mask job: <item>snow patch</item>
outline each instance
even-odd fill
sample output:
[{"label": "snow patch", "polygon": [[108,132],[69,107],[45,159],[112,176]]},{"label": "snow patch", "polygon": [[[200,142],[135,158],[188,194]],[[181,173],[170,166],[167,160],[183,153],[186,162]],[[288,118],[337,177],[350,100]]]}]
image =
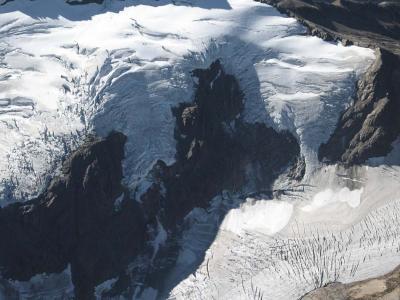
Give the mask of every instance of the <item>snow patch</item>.
[{"label": "snow patch", "polygon": [[255,201],[252,199],[247,199],[245,204],[244,204],[239,208],[230,210],[223,222],[221,226],[221,229],[230,231],[239,235],[246,231],[258,231],[270,235],[277,233],[285,227],[291,218],[293,211],[293,205],[289,203],[272,200],[261,200]]},{"label": "snow patch", "polygon": [[110,290],[116,282],[117,282],[118,278],[112,278],[102,283],[95,287],[95,295],[96,299],[101,299],[102,297],[102,293]]},{"label": "snow patch", "polygon": [[[63,271],[59,273],[45,274],[38,274],[26,281],[10,281],[10,287],[15,290],[18,295],[18,299],[23,299],[21,300],[30,299],[70,299],[74,293],[74,289],[71,278],[71,274],[70,265]],[[0,291],[0,299],[1,297],[1,289]]]},{"label": "snow patch", "polygon": [[115,211],[119,211],[121,207],[121,204],[124,198],[125,194],[126,193],[122,193],[120,196],[115,199],[114,204],[114,209]]},{"label": "snow patch", "polygon": [[319,208],[329,205],[342,202],[348,204],[351,208],[355,208],[359,206],[361,201],[361,196],[363,192],[363,188],[350,191],[348,187],[345,187],[335,191],[329,188],[318,193],[313,197],[312,203],[304,206],[301,210],[308,212],[316,210]]},{"label": "snow patch", "polygon": [[138,181],[137,183],[132,190],[134,191],[134,196],[135,200],[141,203],[141,198],[148,190],[152,185],[153,183],[152,181],[146,178],[143,179]]},{"label": "snow patch", "polygon": [[154,259],[158,252],[161,246],[166,242],[168,235],[161,223],[157,218],[157,234],[152,243],[154,249],[153,251],[152,260]]}]

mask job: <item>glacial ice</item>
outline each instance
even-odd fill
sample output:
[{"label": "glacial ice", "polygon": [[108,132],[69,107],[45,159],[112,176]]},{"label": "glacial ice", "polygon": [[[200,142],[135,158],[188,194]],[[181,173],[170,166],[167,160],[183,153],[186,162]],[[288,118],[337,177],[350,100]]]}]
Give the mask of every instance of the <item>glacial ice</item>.
[{"label": "glacial ice", "polygon": [[[275,199],[238,199],[237,195],[216,198],[209,210],[197,208],[186,218],[193,224],[183,234],[181,251],[175,269],[168,274],[166,281],[172,285],[171,299],[246,299],[258,294],[267,299],[295,299],[314,288],[335,280],[346,282],[383,274],[400,263],[399,247],[400,169],[394,165],[386,166],[385,159],[374,159],[366,166],[344,170],[337,166],[324,166],[318,162],[316,152],[320,143],[327,141],[342,110],[351,104],[356,81],[374,59],[374,51],[354,46],[348,47],[304,35],[305,29],[293,19],[280,15],[274,8],[250,0],[120,1],[107,0],[101,5],[68,6],[63,0],[17,0],[0,7],[0,154],[0,206],[19,200],[25,200],[39,192],[57,171],[62,159],[82,143],[86,134],[92,132],[102,135],[117,129],[128,136],[124,166],[125,184],[132,190],[137,187],[140,193],[147,184],[146,174],[156,160],[161,159],[168,164],[173,162],[175,154],[174,119],[170,109],[181,102],[191,100],[195,83],[190,73],[193,69],[206,67],[217,58],[221,60],[227,72],[236,75],[245,94],[244,118],[249,122],[264,122],[278,130],[289,129],[298,139],[307,165],[306,176],[299,186],[291,186],[283,179],[276,182],[276,188],[288,191]],[[28,297],[39,293],[50,298],[71,290],[71,282],[64,279],[67,269],[59,286],[52,292],[43,282],[57,282],[57,275],[40,275],[25,283],[16,283]],[[229,209],[232,201],[238,201],[221,221],[219,211]],[[145,295],[156,297],[159,290],[148,288]],[[156,242],[161,245],[165,237],[161,233]],[[98,288],[106,288],[111,281]]]}]

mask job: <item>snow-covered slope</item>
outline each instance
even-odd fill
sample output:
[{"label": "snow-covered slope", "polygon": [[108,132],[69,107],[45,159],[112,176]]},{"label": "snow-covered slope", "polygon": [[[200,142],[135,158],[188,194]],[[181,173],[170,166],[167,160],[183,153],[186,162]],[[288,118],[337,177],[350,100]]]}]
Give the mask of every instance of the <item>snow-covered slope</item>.
[{"label": "snow-covered slope", "polygon": [[53,171],[62,157],[81,142],[85,133],[91,129],[103,135],[115,128],[129,135],[125,165],[126,182],[131,185],[147,172],[155,160],[173,161],[175,148],[173,135],[174,123],[170,108],[180,102],[191,100],[193,82],[189,71],[207,65],[216,58],[221,58],[225,67],[240,79],[246,98],[246,118],[250,121],[265,121],[277,128],[289,128],[298,136],[307,159],[315,164],[315,151],[320,142],[327,139],[341,110],[350,102],[355,80],[374,57],[372,50],[326,43],[316,38],[303,36],[304,29],[294,19],[283,17],[271,7],[246,0],[190,1],[106,1],[101,5],[69,6],[61,0],[50,1],[42,0],[32,1],[22,0],[8,3],[0,8],[1,77],[0,81],[1,137],[0,172],[3,192],[1,202],[27,198],[39,190],[46,182],[46,175]]},{"label": "snow-covered slope", "polygon": [[[188,230],[185,235],[185,240],[189,241],[181,252],[176,268],[170,275],[171,279],[175,277],[175,272],[181,272],[198,259],[202,260],[194,272],[190,274],[172,290],[170,299],[298,299],[309,291],[335,281],[352,282],[382,275],[390,271],[400,264],[400,238],[398,229],[400,204],[400,167],[358,167],[348,170],[332,166],[322,168],[301,186],[286,190],[284,194],[272,200],[257,200],[249,198],[238,208],[229,211],[220,225],[219,220],[206,213],[196,213],[207,217],[202,219],[198,217],[192,230]],[[203,224],[212,224],[220,230],[204,256],[201,245],[197,245],[192,241],[198,241],[199,231],[195,229]],[[225,199],[214,199],[220,210],[230,202]],[[242,199],[236,198],[237,203],[241,203]]]},{"label": "snow-covered slope", "polygon": [[[306,177],[300,186],[290,186],[284,178],[275,184],[282,191],[272,201],[247,199],[243,196],[226,194],[216,198],[208,211],[196,209],[187,217],[192,225],[184,234],[181,253],[176,267],[165,278],[166,293],[173,287],[171,296],[180,299],[262,299],[295,299],[313,288],[334,280],[347,281],[380,275],[400,263],[398,225],[400,171],[398,167],[382,167],[388,162],[381,158],[370,161],[371,165],[348,170],[319,165],[316,154],[319,145],[328,139],[340,114],[351,102],[356,80],[368,67],[375,57],[372,50],[353,46],[347,47],[304,35],[305,29],[293,19],[282,16],[274,8],[250,0],[126,1],[106,1],[101,5],[68,6],[63,0],[18,0],[0,7],[0,182],[1,186],[0,207],[11,201],[27,199],[44,187],[48,177],[55,173],[61,159],[80,144],[91,131],[105,136],[110,130],[119,130],[128,136],[124,166],[125,184],[132,189],[140,182],[146,187],[142,179],[158,158],[172,164],[175,155],[174,120],[171,108],[192,98],[194,83],[190,73],[193,69],[206,67],[216,59],[220,59],[227,72],[236,75],[245,94],[245,119],[250,122],[264,122],[277,129],[288,129],[298,138],[306,163]],[[39,289],[42,296],[52,297],[70,292],[70,281],[64,279],[67,269],[57,291]],[[25,295],[34,295],[37,285],[19,282]],[[400,146],[390,156],[396,163]],[[158,295],[156,290],[148,289],[147,297]],[[45,287],[46,278],[33,278]],[[213,234],[221,226],[215,241]],[[189,271],[194,274],[182,278]]]}]

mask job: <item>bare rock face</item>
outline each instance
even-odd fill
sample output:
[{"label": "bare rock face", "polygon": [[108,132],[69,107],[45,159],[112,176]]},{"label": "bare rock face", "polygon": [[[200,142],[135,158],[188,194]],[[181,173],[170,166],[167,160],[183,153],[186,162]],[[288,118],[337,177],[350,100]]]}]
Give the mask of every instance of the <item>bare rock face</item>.
[{"label": "bare rock face", "polygon": [[121,162],[124,152],[125,136],[119,133],[112,133],[105,139],[94,139],[86,143],[67,160],[63,164],[62,175],[54,179],[46,190],[38,198],[22,203],[16,203],[0,209],[0,266],[4,277],[17,280],[27,280],[34,275],[44,273],[60,273],[70,264],[77,299],[92,299],[94,286],[112,277],[116,277],[138,253],[145,241],[145,225],[137,204],[126,197],[117,212],[114,206],[115,199],[124,195],[125,190],[121,184],[122,174]]},{"label": "bare rock face", "polygon": [[173,109],[176,120],[175,138],[177,142],[176,162],[169,166],[162,161],[158,161],[150,173],[154,183],[140,198],[148,224],[161,223],[168,234],[167,242],[159,249],[159,253],[153,263],[153,271],[145,281],[151,286],[156,287],[160,282],[160,274],[174,265],[178,250],[175,242],[179,237],[181,227],[185,217],[195,207],[207,208],[212,198],[222,193],[223,190],[238,191],[245,186],[250,186],[256,191],[270,189],[272,183],[283,170],[296,162],[299,157],[300,149],[296,139],[288,132],[277,132],[263,124],[246,124],[241,117],[243,106],[243,95],[234,76],[225,73],[220,61],[216,61],[207,69],[198,69],[193,72],[193,76],[199,78],[193,103],[184,103]]},{"label": "bare rock face", "polygon": [[398,41],[400,38],[400,6],[398,1],[372,0],[367,1],[363,0],[259,0],[258,1],[275,6],[281,12],[296,18],[308,28],[310,34],[320,37],[325,40],[340,40],[346,45],[354,44],[365,47],[376,48],[382,48],[400,55],[400,51]]},{"label": "bare rock face", "polygon": [[280,11],[296,18],[308,28],[309,34],[317,36],[328,41],[341,41],[345,45],[356,45],[377,49],[377,59],[365,75],[357,84],[357,93],[354,104],[343,113],[338,121],[337,127],[328,141],[320,146],[319,153],[319,159],[329,163],[341,163],[348,165],[364,163],[368,158],[387,155],[392,148],[391,144],[400,135],[400,83],[400,4],[396,1],[329,0],[325,1],[315,0],[258,0],[274,6]]},{"label": "bare rock face", "polygon": [[[220,62],[216,61],[207,69],[197,69],[192,74],[199,79],[193,103],[183,103],[173,110],[176,117],[176,133],[177,147],[176,162],[169,166],[159,160],[148,175],[154,182],[138,199],[131,199],[127,190],[121,184],[123,174],[121,163],[124,156],[124,146],[126,138],[123,134],[114,132],[104,139],[94,138],[84,144],[64,162],[61,175],[55,178],[44,192],[36,198],[24,203],[16,203],[0,209],[0,270],[5,279],[26,280],[37,274],[62,272],[70,263],[76,299],[93,299],[94,287],[108,279],[120,277],[114,287],[106,296],[125,294],[132,297],[134,281],[140,277],[140,282],[146,282],[146,272],[168,267],[175,263],[174,241],[179,237],[180,227],[186,215],[195,207],[207,207],[213,197],[221,193],[224,189],[238,190],[248,183],[255,189],[267,189],[282,171],[298,160],[300,149],[296,139],[288,132],[277,132],[263,124],[246,124],[240,116],[243,109],[243,95],[234,76],[225,73]],[[168,247],[156,248],[151,242],[161,230],[162,225]],[[143,258],[142,266],[137,269],[126,269],[138,257]],[[166,261],[153,256],[157,254],[166,257]]]},{"label": "bare rock face", "polygon": [[326,160],[330,162],[342,162],[346,164],[357,164],[365,162],[368,158],[372,157],[383,156],[390,152],[392,143],[400,133],[400,57],[384,50],[380,50],[377,59],[364,76],[358,83],[356,101],[342,115],[334,132],[327,143],[321,145],[319,152],[319,156],[321,160]]},{"label": "bare rock face", "polygon": [[305,300],[351,300],[362,299],[391,300],[400,299],[400,269],[398,268],[388,274],[380,277],[347,284],[337,282],[329,284],[326,286],[312,291],[300,299]]},{"label": "bare rock face", "polygon": [[[175,136],[177,143],[177,150],[176,163],[168,167],[162,162],[157,163],[155,167],[158,175],[155,186],[147,193],[152,193],[156,190],[161,191],[161,184],[165,189],[165,194],[157,196],[161,204],[165,202],[162,217],[167,228],[173,228],[195,207],[206,207],[211,199],[225,189],[232,190],[238,190],[246,184],[252,182],[256,189],[266,189],[283,169],[295,161],[301,151],[295,138],[288,132],[277,132],[263,124],[248,124],[243,121],[240,115],[243,109],[243,95],[235,78],[231,75],[225,73],[220,62],[216,61],[207,70],[199,69],[194,71],[192,75],[198,78],[198,85],[193,103],[184,103],[173,110],[177,120]],[[146,193],[141,200],[142,204],[151,201]]]}]

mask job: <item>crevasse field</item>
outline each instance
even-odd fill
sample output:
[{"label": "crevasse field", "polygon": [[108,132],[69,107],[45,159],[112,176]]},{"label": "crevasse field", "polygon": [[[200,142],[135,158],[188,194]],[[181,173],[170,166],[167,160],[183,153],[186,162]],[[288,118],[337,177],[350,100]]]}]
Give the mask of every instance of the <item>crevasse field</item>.
[{"label": "crevasse field", "polygon": [[[250,0],[126,1],[106,1],[101,5],[69,6],[62,0],[17,0],[0,7],[0,205],[28,199],[38,193],[57,171],[63,157],[81,144],[87,134],[93,132],[104,136],[113,129],[128,135],[124,165],[125,184],[132,189],[138,185],[147,186],[144,177],[157,158],[172,164],[175,155],[174,118],[170,109],[183,101],[192,101],[194,83],[190,73],[193,69],[206,67],[216,59],[221,59],[226,71],[236,76],[245,95],[245,117],[248,122],[264,122],[279,130],[288,129],[298,138],[307,166],[304,181],[295,185],[282,178],[275,183],[275,188],[286,191],[272,200],[257,200],[227,193],[214,199],[212,207],[207,211],[196,208],[188,217],[193,225],[185,232],[177,265],[166,277],[165,284],[172,292],[168,295],[149,288],[143,295],[144,299],[159,297],[178,299],[259,299],[296,299],[308,291],[332,281],[349,282],[383,274],[400,264],[399,243],[400,167],[385,165],[400,156],[400,141],[396,143],[394,152],[386,158],[375,158],[365,166],[347,169],[319,164],[316,153],[320,144],[328,139],[340,114],[352,101],[356,81],[375,59],[373,50],[353,46],[347,47],[304,35],[306,30],[296,20],[279,14],[274,8]],[[67,271],[59,276],[37,276],[29,282],[16,282],[27,298],[41,289],[40,295],[51,298],[72,291]],[[97,292],[106,287],[110,282],[98,287]]]}]

